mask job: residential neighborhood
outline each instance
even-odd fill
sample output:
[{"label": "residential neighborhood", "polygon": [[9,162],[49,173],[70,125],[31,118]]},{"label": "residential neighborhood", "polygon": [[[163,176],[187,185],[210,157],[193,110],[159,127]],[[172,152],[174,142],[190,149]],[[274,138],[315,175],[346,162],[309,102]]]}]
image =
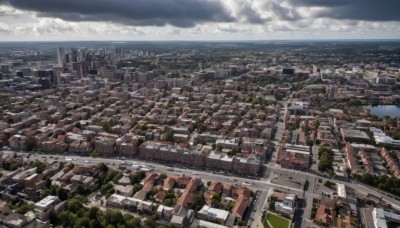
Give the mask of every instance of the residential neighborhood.
[{"label": "residential neighborhood", "polygon": [[[400,110],[400,66],[395,56],[375,45],[360,48],[350,47],[358,53],[351,55],[332,44],[322,44],[318,52],[306,44],[307,55],[298,54],[298,44],[269,46],[226,47],[218,43],[212,51],[201,44],[167,50],[127,43],[77,48],[45,46],[39,51],[27,50],[23,51],[11,50],[0,53],[0,225],[6,227],[265,227],[397,227],[400,223]],[[359,52],[370,57],[362,59]],[[397,44],[385,44],[388,49]],[[368,55],[381,50],[380,55]]]}]

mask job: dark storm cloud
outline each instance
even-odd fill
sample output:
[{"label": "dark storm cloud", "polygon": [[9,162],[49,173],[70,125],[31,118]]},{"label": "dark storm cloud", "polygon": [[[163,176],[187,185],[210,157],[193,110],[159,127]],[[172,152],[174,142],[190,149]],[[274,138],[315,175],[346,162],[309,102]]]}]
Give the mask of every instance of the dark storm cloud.
[{"label": "dark storm cloud", "polygon": [[314,17],[325,17],[337,19],[350,19],[354,20],[377,21],[399,21],[400,19],[399,8],[400,10],[400,0],[291,0],[291,3],[296,6],[316,6],[325,7],[327,8]]},{"label": "dark storm cloud", "polygon": [[[192,27],[199,23],[214,22],[245,22],[251,24],[264,24],[275,20],[298,21],[302,19],[297,10],[298,6],[308,7],[317,6],[325,8],[316,14],[310,16],[314,18],[326,18],[374,21],[400,21],[400,14],[398,10],[400,6],[400,0],[235,0],[230,2],[235,4],[234,11],[224,4],[224,0],[0,0],[0,5],[9,5],[16,9],[34,11],[37,16],[59,18],[68,21],[97,21],[112,22],[126,25],[143,26],[162,26],[169,24],[179,27]],[[272,12],[271,16],[267,17],[261,12]]]},{"label": "dark storm cloud", "polygon": [[129,25],[149,25],[162,26],[169,24],[180,27],[191,27],[198,23],[211,21],[222,22],[229,22],[234,20],[229,13],[219,1],[207,0],[60,0],[0,0],[0,3],[10,5],[18,9],[33,11],[37,12],[39,16],[54,17],[69,21],[109,21]]}]

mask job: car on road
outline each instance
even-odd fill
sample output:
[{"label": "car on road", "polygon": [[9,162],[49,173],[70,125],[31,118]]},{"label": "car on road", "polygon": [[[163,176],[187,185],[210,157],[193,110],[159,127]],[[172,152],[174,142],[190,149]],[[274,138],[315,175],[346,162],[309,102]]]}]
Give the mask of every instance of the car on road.
[{"label": "car on road", "polygon": [[90,161],[88,160],[83,161],[86,163],[90,163]]}]

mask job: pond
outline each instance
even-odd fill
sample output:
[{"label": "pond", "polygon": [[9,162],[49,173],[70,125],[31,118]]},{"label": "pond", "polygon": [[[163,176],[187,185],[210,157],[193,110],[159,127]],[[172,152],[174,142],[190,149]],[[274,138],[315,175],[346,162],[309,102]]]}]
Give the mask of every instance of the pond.
[{"label": "pond", "polygon": [[370,105],[366,106],[363,106],[364,108],[369,109],[371,113],[379,117],[384,118],[385,116],[389,116],[392,118],[396,118],[400,117],[400,105],[378,105],[376,106]]}]

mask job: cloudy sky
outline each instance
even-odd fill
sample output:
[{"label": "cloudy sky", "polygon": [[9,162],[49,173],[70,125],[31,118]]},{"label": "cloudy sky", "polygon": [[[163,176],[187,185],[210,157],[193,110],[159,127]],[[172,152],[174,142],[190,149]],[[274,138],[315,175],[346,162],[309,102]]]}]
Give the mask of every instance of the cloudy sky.
[{"label": "cloudy sky", "polygon": [[400,0],[0,0],[0,41],[29,40],[260,40],[283,39],[396,39],[400,38]]}]

